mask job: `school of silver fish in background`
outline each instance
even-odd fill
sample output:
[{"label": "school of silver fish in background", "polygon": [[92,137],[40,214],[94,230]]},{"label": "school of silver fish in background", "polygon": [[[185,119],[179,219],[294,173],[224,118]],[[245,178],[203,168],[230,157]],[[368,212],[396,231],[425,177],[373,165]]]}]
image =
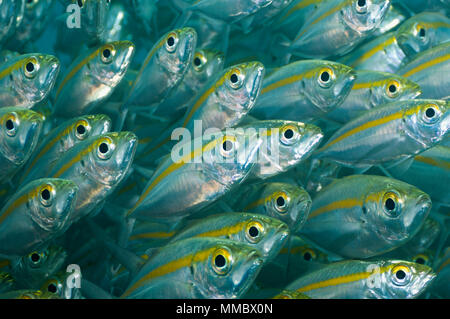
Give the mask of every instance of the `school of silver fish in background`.
[{"label": "school of silver fish in background", "polygon": [[[291,299],[328,298],[450,298],[450,0],[2,0],[0,10],[0,298],[268,298]],[[219,137],[193,139],[193,148],[177,163],[169,154],[178,141],[170,139],[174,128],[184,128],[193,134],[200,120],[202,134],[208,129],[243,128]],[[267,150],[277,150],[278,156],[266,151],[263,161],[255,161],[265,136],[260,129],[278,130],[279,136],[267,143]],[[245,147],[247,151],[242,161],[220,161]]]}]

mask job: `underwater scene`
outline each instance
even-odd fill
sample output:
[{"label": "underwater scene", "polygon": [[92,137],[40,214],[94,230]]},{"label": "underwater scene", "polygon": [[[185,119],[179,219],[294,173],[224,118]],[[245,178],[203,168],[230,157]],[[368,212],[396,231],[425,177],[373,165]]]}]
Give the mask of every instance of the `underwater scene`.
[{"label": "underwater scene", "polygon": [[449,299],[450,291],[450,0],[0,0],[0,299]]}]

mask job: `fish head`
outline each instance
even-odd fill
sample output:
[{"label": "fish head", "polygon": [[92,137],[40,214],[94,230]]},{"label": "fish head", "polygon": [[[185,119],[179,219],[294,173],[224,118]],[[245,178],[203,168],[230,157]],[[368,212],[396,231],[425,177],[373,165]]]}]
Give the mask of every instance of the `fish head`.
[{"label": "fish head", "polygon": [[372,99],[375,105],[381,105],[390,103],[401,100],[410,100],[415,98],[422,94],[421,87],[416,83],[403,77],[392,74],[386,74],[386,78],[380,81],[376,81],[376,85],[371,88]]},{"label": "fish head", "polygon": [[189,71],[197,81],[201,83],[205,83],[223,69],[225,58],[223,53],[218,51],[207,49],[197,49],[194,55],[192,62],[192,66]]},{"label": "fish head", "polygon": [[94,115],[90,115],[82,116],[77,118],[73,121],[71,121],[72,125],[70,127],[70,147],[93,136],[96,136],[108,133],[110,131],[112,124],[111,119],[107,115],[99,114]]},{"label": "fish head", "polygon": [[344,6],[342,10],[342,17],[348,26],[354,30],[361,33],[368,33],[375,30],[381,23],[386,15],[390,7],[391,0],[348,0],[348,5]]},{"label": "fish head", "polygon": [[265,198],[264,206],[267,214],[272,217],[280,220],[287,224],[292,232],[296,232],[306,221],[312,204],[312,200],[307,192],[301,188],[293,185],[282,183],[269,183],[267,186],[263,194]]},{"label": "fish head", "polygon": [[[209,254],[204,261],[193,265],[194,276],[196,284],[206,298],[236,299],[240,297],[248,290],[258,274],[263,263],[263,259],[259,251],[243,243],[222,239],[215,239],[208,250]],[[200,259],[200,257],[194,256],[193,260]]]},{"label": "fish head", "polygon": [[242,213],[237,224],[240,230],[237,234],[237,240],[241,242],[245,243],[259,251],[266,262],[274,258],[279,252],[286,241],[290,233],[287,224],[278,219],[263,215],[246,213]]},{"label": "fish head", "polygon": [[197,34],[195,29],[188,27],[180,29],[177,29],[169,32],[161,38],[159,44],[157,44],[157,54],[160,65],[164,67],[169,73],[178,75],[178,77],[186,72],[193,58],[197,42]]},{"label": "fish head", "polygon": [[105,185],[114,186],[118,184],[126,175],[134,158],[138,142],[138,140],[135,134],[131,132],[112,132],[106,134],[100,135],[94,138],[88,147],[89,153],[84,164],[89,173],[96,181]]},{"label": "fish head", "polygon": [[31,252],[27,255],[22,257],[19,262],[14,268],[14,272],[15,276],[19,277],[22,281],[27,280],[29,285],[34,285],[36,281],[40,282],[36,286],[40,285],[49,275],[54,273],[60,269],[65,261],[68,253],[60,246],[51,246],[36,250]]},{"label": "fish head", "polygon": [[424,12],[413,17],[405,21],[396,32],[397,43],[407,56],[411,58],[435,45],[437,40],[436,36],[437,29],[442,27],[449,30],[450,26],[447,19],[442,15],[438,13]]},{"label": "fish head", "polygon": [[431,250],[426,249],[425,251],[415,255],[410,258],[410,261],[418,264],[425,265],[432,267],[434,259],[434,252]]},{"label": "fish head", "polygon": [[436,276],[432,269],[428,266],[400,260],[390,260],[382,262],[380,274],[381,285],[376,285],[377,295],[382,298],[405,299],[416,298],[428,287]]},{"label": "fish head", "polygon": [[81,282],[82,274],[78,271],[67,272],[64,270],[50,276],[49,279],[44,282],[41,287],[40,290],[58,298],[67,299],[80,299],[82,296],[81,291],[81,287],[76,284],[77,282]]},{"label": "fish head", "polygon": [[32,190],[29,203],[31,217],[41,228],[47,231],[58,232],[62,232],[70,226],[68,221],[75,205],[78,187],[74,182],[70,180],[50,178],[44,178],[32,182],[28,184]]},{"label": "fish head", "polygon": [[215,84],[217,97],[222,105],[224,105],[236,111],[248,112],[255,104],[256,100],[260,93],[265,72],[265,69],[262,63],[258,62],[250,62],[233,66],[225,70]]},{"label": "fish head", "polygon": [[364,200],[362,211],[362,217],[367,226],[376,234],[379,239],[390,243],[391,246],[397,246],[413,237],[421,228],[431,209],[431,199],[428,195],[416,187],[400,181],[388,178],[384,178],[376,182]]},{"label": "fish head", "polygon": [[60,69],[60,63],[58,59],[52,55],[32,54],[25,54],[12,59],[8,62],[13,70],[11,73],[12,80],[18,94],[24,98],[31,104],[37,103],[43,100],[49,93],[52,89],[54,85]]},{"label": "fish head", "polygon": [[95,77],[99,82],[111,87],[118,84],[124,76],[132,60],[135,51],[135,47],[133,43],[129,41],[115,41],[103,45],[94,52],[94,58],[87,64],[93,77]]},{"label": "fish head", "polygon": [[262,142],[255,131],[245,131],[241,128],[235,129],[227,129],[224,131],[216,131],[211,140],[203,146],[203,162],[202,164],[204,172],[212,179],[216,180],[227,188],[235,184],[243,181],[253,167],[257,159],[257,154]]},{"label": "fish head", "polygon": [[413,136],[428,148],[443,140],[449,135],[450,129],[450,101],[438,100],[418,100],[412,107],[405,111],[405,120],[407,128],[409,134]]},{"label": "fish head", "polygon": [[36,145],[40,135],[44,120],[43,116],[36,112],[22,108],[8,108],[10,107],[1,109],[0,114],[0,128],[1,132],[0,147],[0,152],[13,163],[17,166],[23,165],[30,156]]},{"label": "fish head", "polygon": [[350,92],[354,84],[356,77],[356,72],[351,68],[342,64],[329,61],[316,61],[305,77],[304,84],[300,90],[304,90],[306,96],[310,102],[325,113],[330,111],[343,102]]}]

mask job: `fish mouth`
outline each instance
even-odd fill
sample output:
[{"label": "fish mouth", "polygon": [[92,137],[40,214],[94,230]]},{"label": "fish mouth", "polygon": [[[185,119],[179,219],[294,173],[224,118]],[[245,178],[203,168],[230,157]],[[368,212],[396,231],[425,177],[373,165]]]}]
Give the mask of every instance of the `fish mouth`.
[{"label": "fish mouth", "polygon": [[293,233],[298,232],[305,223],[309,214],[312,204],[312,202],[308,195],[303,195],[298,198],[297,201],[292,209],[296,212],[292,214],[291,215],[292,224],[291,228]]},{"label": "fish mouth", "polygon": [[254,105],[256,100],[260,93],[265,72],[265,68],[262,63],[256,62],[252,68],[251,71],[250,81],[251,85],[249,92],[250,92],[250,103],[248,103],[248,109],[249,109]]},{"label": "fish mouth", "polygon": [[189,63],[193,54],[197,41],[197,34],[194,28],[184,28],[181,33],[182,35],[182,39],[179,48],[178,52],[178,56],[182,65],[185,65]]},{"label": "fish mouth", "polygon": [[263,259],[259,253],[256,250],[252,250],[245,258],[232,275],[231,279],[233,284],[232,296],[231,297],[235,298],[239,298],[247,292],[251,285],[254,281],[259,273],[263,264]]},{"label": "fish mouth", "polygon": [[129,64],[130,64],[135,52],[135,46],[132,42],[128,41],[124,41],[124,42],[120,44],[120,51],[121,51],[117,59],[116,60],[116,65],[120,75],[123,75],[128,68]]},{"label": "fish mouth", "polygon": [[[42,77],[40,79],[41,85],[46,88],[44,90],[48,92],[52,89],[56,81],[60,68],[60,64],[59,60],[55,57],[50,57],[46,62],[48,66],[47,68],[47,72],[44,72]],[[42,94],[41,92],[42,98],[46,95],[45,93],[47,92],[42,92]]]},{"label": "fish mouth", "polygon": [[305,133],[300,143],[301,147],[296,149],[295,158],[304,160],[319,146],[324,136],[322,130],[318,127],[314,125],[310,124],[306,124],[305,129]]}]

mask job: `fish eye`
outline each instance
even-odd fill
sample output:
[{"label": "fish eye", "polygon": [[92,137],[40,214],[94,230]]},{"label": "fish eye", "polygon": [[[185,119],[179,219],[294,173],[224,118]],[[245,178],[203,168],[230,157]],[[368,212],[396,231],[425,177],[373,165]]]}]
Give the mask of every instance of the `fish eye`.
[{"label": "fish eye", "polygon": [[201,71],[206,63],[206,59],[204,55],[199,52],[197,52],[194,57],[193,62],[193,66],[196,71]]},{"label": "fish eye", "polygon": [[16,118],[13,113],[5,120],[4,125],[6,130],[6,134],[11,137],[15,136],[17,132],[17,123]]},{"label": "fish eye", "polygon": [[100,159],[105,160],[109,159],[111,157],[114,150],[115,146],[110,138],[103,138],[98,141],[97,146],[97,154]]},{"label": "fish eye", "polygon": [[292,125],[286,125],[281,128],[281,134],[280,139],[282,144],[287,145],[291,145],[296,142],[298,135],[299,137],[299,132],[298,128]]},{"label": "fish eye", "polygon": [[52,283],[48,285],[47,288],[48,292],[52,293],[56,293],[57,291],[57,286],[54,284]]},{"label": "fish eye", "polygon": [[303,259],[306,261],[310,261],[316,258],[316,255],[314,251],[310,249],[305,249],[307,250],[303,251]]},{"label": "fish eye", "polygon": [[226,157],[230,157],[233,155],[235,147],[235,143],[236,141],[234,137],[232,136],[227,136],[222,139],[222,143],[220,145],[220,152],[222,156]]},{"label": "fish eye", "polygon": [[82,8],[84,6],[85,0],[77,0],[77,3],[80,8]]},{"label": "fish eye", "polygon": [[37,252],[33,252],[28,255],[28,258],[32,265],[38,265],[40,263],[41,259],[41,255]]},{"label": "fish eye", "polygon": [[319,84],[322,88],[328,88],[330,87],[335,76],[333,70],[330,68],[324,68],[319,72],[319,76],[318,80]]},{"label": "fish eye", "polygon": [[234,68],[229,74],[229,81],[231,88],[235,89],[239,89],[243,84],[243,76],[241,71],[237,68]]},{"label": "fish eye", "polygon": [[413,259],[413,260],[415,263],[425,265],[428,261],[429,260],[428,257],[422,254],[420,254],[416,256]]},{"label": "fish eye", "polygon": [[264,229],[263,225],[258,221],[252,221],[247,224],[246,228],[246,232],[245,234],[247,238],[250,243],[258,243],[261,239],[263,235]]},{"label": "fish eye", "polygon": [[35,57],[31,57],[24,62],[23,69],[24,73],[27,78],[31,79],[35,77],[39,69],[39,65],[36,58]]},{"label": "fish eye", "polygon": [[106,64],[111,63],[113,59],[116,52],[114,47],[111,45],[105,45],[101,50],[101,58],[102,62]]},{"label": "fish eye", "polygon": [[387,83],[389,84],[386,87],[386,93],[390,98],[394,98],[397,97],[400,91],[400,89],[399,91],[400,85],[398,81],[393,80]]},{"label": "fish eye", "polygon": [[397,194],[393,192],[388,192],[384,195],[382,204],[383,206],[383,211],[390,217],[394,218],[398,216],[400,212],[400,207],[399,198]]},{"label": "fish eye", "polygon": [[172,32],[167,36],[165,44],[167,51],[171,53],[175,51],[177,44],[179,40],[177,34],[174,32]]},{"label": "fish eye", "polygon": [[221,249],[216,250],[213,255],[212,258],[212,266],[214,271],[219,275],[226,275],[230,270],[232,261],[231,254],[228,250],[224,248],[219,248]]},{"label": "fish eye", "polygon": [[40,198],[40,202],[41,202],[43,206],[47,207],[52,205],[52,201],[54,196],[54,191],[53,187],[49,184],[47,184],[40,190],[39,194]]},{"label": "fish eye", "polygon": [[90,129],[90,127],[87,121],[83,120],[81,120],[77,122],[75,126],[76,127],[76,131],[75,133],[76,137],[80,140],[82,140],[86,138]]},{"label": "fish eye", "polygon": [[426,31],[425,27],[419,24],[416,27],[416,34],[423,40],[425,40],[426,34],[427,36],[427,31]]},{"label": "fish eye", "polygon": [[357,0],[356,3],[356,11],[361,14],[363,14],[367,12],[367,1],[365,0]]},{"label": "fish eye", "polygon": [[426,124],[432,124],[438,121],[440,117],[441,114],[437,105],[432,104],[425,106],[422,118]]},{"label": "fish eye", "polygon": [[395,285],[401,286],[405,285],[408,282],[411,275],[411,272],[409,268],[405,266],[401,265],[397,265],[399,266],[395,266],[392,271],[393,275],[393,280]]},{"label": "fish eye", "polygon": [[272,197],[273,197],[274,206],[277,211],[282,214],[286,213],[288,208],[289,199],[285,192],[277,192],[275,193],[274,193]]}]

